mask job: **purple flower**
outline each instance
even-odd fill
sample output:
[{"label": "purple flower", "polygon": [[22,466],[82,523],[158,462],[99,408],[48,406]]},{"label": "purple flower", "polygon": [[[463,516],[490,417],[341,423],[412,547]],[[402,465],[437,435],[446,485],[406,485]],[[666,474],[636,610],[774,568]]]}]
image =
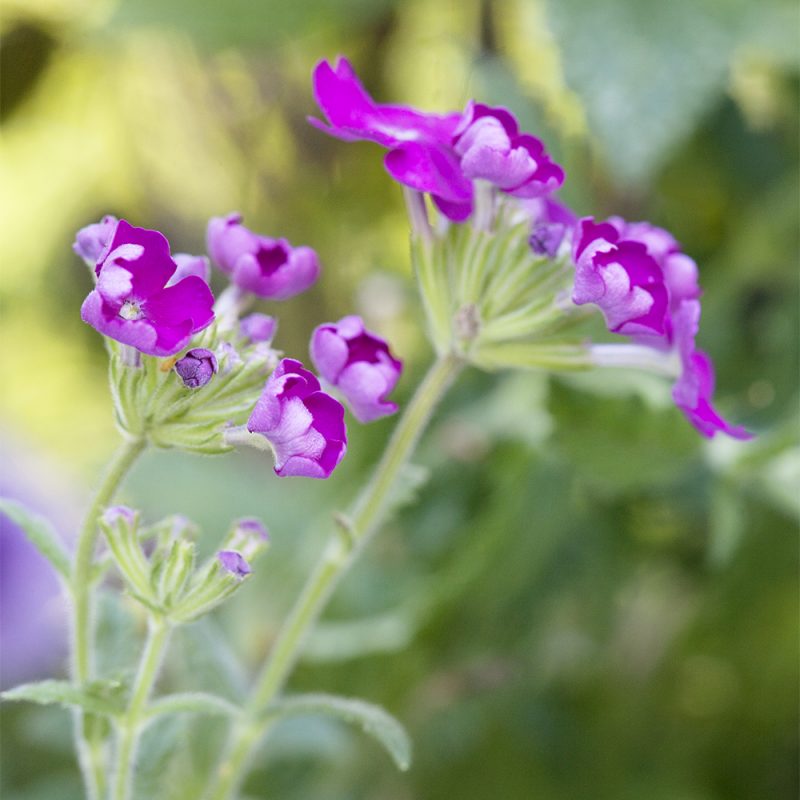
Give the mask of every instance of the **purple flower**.
[{"label": "purple flower", "polygon": [[100,222],[88,225],[77,232],[73,248],[74,252],[78,255],[90,266],[94,266],[100,258],[111,240],[118,222],[117,218],[111,215],[105,215]]},{"label": "purple flower", "polygon": [[320,130],[345,141],[366,140],[375,142],[389,149],[384,162],[387,170],[397,181],[418,191],[428,193],[442,212],[451,219],[458,221],[466,219],[472,210],[472,184],[461,172],[457,155],[452,148],[452,141],[460,116],[456,113],[438,115],[421,112],[405,106],[378,104],[367,93],[348,60],[340,57],[334,67],[326,61],[319,62],[314,71],[313,82],[315,99],[330,124],[309,117],[309,122]]},{"label": "purple flower", "polygon": [[174,368],[186,387],[190,389],[197,389],[208,384],[218,369],[217,360],[213,352],[204,348],[196,348],[187,352],[185,356],[176,362]]},{"label": "purple flower", "polygon": [[275,473],[280,476],[301,476],[327,479],[346,452],[346,432],[343,407],[337,400],[322,391],[318,379],[297,360],[283,359],[269,378],[247,424],[248,431],[263,435],[270,442],[275,455]]},{"label": "purple flower", "polygon": [[574,256],[576,267],[573,301],[577,304],[595,303],[600,307],[612,332],[628,335],[641,335],[667,338],[668,334],[667,324],[668,294],[662,270],[642,242],[622,239],[616,227],[609,223],[595,223],[591,217],[580,220],[576,234]]},{"label": "purple flower", "polygon": [[520,202],[524,211],[530,215],[531,221],[531,232],[529,240],[532,251],[538,255],[544,255],[550,258],[556,257],[562,247],[571,246],[572,236],[577,220],[576,215],[566,206],[554,199],[547,197],[524,200]]},{"label": "purple flower", "polygon": [[270,342],[274,337],[277,327],[277,321],[274,317],[261,313],[255,312],[241,319],[240,328],[240,332],[243,337],[254,343],[265,342]]},{"label": "purple flower", "polygon": [[210,281],[210,264],[208,258],[204,256],[195,256],[183,253],[179,253],[172,256],[178,268],[166,285],[171,286],[177,283],[184,278],[191,276],[196,276],[202,279],[207,285]]},{"label": "purple flower", "polygon": [[564,181],[564,170],[551,160],[540,140],[529,134],[520,133],[517,121],[512,113],[501,107],[494,108],[470,101],[454,133],[453,141],[454,149],[461,159],[460,166],[465,178],[486,180],[512,196],[528,198],[546,195],[558,189]]},{"label": "purple flower", "polygon": [[168,241],[157,231],[133,227],[123,219],[117,223],[112,239],[95,267],[98,278],[96,287],[85,300],[81,309],[81,318],[106,336],[131,346],[143,353],[162,357],[172,355],[184,347],[195,333],[208,326],[213,320],[213,296],[207,284],[196,276],[187,277],[172,286],[166,286],[178,267],[170,255]]},{"label": "purple flower", "polygon": [[251,567],[242,555],[236,551],[230,550],[225,550],[217,552],[217,558],[223,569],[239,580],[243,579],[252,572]]},{"label": "purple flower", "polygon": [[676,343],[682,364],[682,373],[672,390],[673,399],[692,424],[704,437],[712,438],[718,431],[737,439],[744,440],[750,439],[754,436],[739,426],[733,426],[722,418],[712,405],[715,381],[713,364],[710,358],[705,352],[695,349],[695,338],[698,331],[701,307],[698,300],[686,300],[681,303],[675,318]]},{"label": "purple flower", "polygon": [[341,391],[355,417],[363,424],[397,411],[397,405],[386,399],[395,386],[402,370],[402,362],[393,357],[386,342],[379,337],[365,329],[362,319],[357,316],[346,316],[337,323],[318,326],[312,335],[310,349],[312,361],[322,377]]},{"label": "purple flower", "polygon": [[286,239],[274,239],[257,235],[241,224],[242,216],[235,212],[225,217],[215,217],[209,221],[207,233],[208,250],[215,264],[230,277],[237,286],[258,296],[275,300],[285,300],[306,290],[318,279],[320,268],[315,250],[304,246],[293,248]]}]

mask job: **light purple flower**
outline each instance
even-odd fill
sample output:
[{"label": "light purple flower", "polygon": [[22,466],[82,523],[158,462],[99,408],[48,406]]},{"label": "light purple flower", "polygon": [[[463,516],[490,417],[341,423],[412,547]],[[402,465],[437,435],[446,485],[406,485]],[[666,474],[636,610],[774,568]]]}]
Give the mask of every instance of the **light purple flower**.
[{"label": "light purple flower", "polygon": [[204,256],[196,256],[183,253],[174,254],[173,258],[178,268],[166,285],[171,286],[177,283],[184,278],[191,276],[196,276],[202,279],[207,284],[210,282],[211,272],[210,264],[208,258]]},{"label": "light purple flower", "polygon": [[682,374],[673,387],[672,394],[675,403],[684,413],[695,428],[704,436],[711,439],[718,431],[737,439],[744,440],[752,439],[753,435],[740,426],[733,426],[722,418],[712,405],[715,381],[713,364],[710,358],[705,352],[695,349],[695,338],[698,330],[700,314],[700,304],[698,300],[684,300],[675,316],[676,341],[682,364]]},{"label": "light purple flower", "polygon": [[269,539],[268,531],[261,521],[256,518],[243,518],[236,521],[236,529],[243,532],[248,535],[264,541]]},{"label": "light purple flower", "polygon": [[240,332],[243,337],[254,343],[269,342],[273,339],[277,329],[277,320],[273,317],[262,313],[254,312],[243,318],[240,323]]},{"label": "light purple flower", "polygon": [[208,250],[214,263],[223,271],[228,274],[235,285],[258,296],[275,300],[285,300],[306,290],[317,280],[321,268],[314,249],[304,246],[293,248],[286,239],[274,239],[256,234],[241,224],[242,216],[234,212],[225,217],[215,217],[209,221],[207,233]]},{"label": "light purple flower", "polygon": [[98,278],[96,287],[85,300],[81,309],[81,318],[103,334],[130,346],[143,353],[162,357],[172,355],[187,345],[193,335],[213,322],[213,296],[207,284],[197,276],[190,276],[171,286],[166,285],[178,267],[170,255],[168,241],[157,231],[133,227],[123,219],[117,223],[111,242],[95,267]]},{"label": "light purple flower", "polygon": [[263,435],[270,443],[275,455],[275,473],[280,476],[300,476],[318,478],[328,478],[346,452],[346,432],[343,407],[338,401],[321,390],[318,379],[297,360],[283,359],[269,378],[247,424],[248,431]]},{"label": "light purple flower", "polygon": [[422,112],[405,106],[378,104],[367,94],[348,59],[340,57],[334,67],[326,61],[319,62],[314,71],[313,82],[315,99],[330,124],[309,117],[309,122],[320,130],[345,141],[366,140],[375,142],[389,149],[384,162],[387,170],[397,181],[418,191],[428,193],[442,212],[451,219],[459,221],[468,218],[472,208],[472,184],[461,172],[458,157],[452,148],[452,138],[460,119],[457,113],[439,115]]},{"label": "light purple flower", "polygon": [[109,215],[105,215],[100,222],[88,225],[77,232],[73,248],[74,252],[78,255],[90,266],[94,266],[103,254],[113,235],[118,221],[116,217]]},{"label": "light purple flower", "polygon": [[185,356],[176,362],[174,368],[186,387],[190,389],[197,389],[209,383],[213,376],[218,370],[217,360],[213,352],[204,348],[195,348],[187,352]]},{"label": "light purple flower", "polygon": [[516,119],[510,111],[501,107],[495,108],[470,101],[453,136],[454,149],[461,159],[460,165],[465,178],[486,180],[512,196],[528,198],[544,196],[558,189],[564,182],[564,170],[551,160],[542,142],[532,135],[521,133]]},{"label": "light purple flower", "polygon": [[225,550],[217,552],[217,558],[223,569],[239,580],[243,579],[252,572],[251,567],[242,555],[236,551],[230,550]]},{"label": "light purple flower", "polygon": [[668,335],[667,317],[668,307],[668,294],[662,270],[641,242],[622,239],[616,227],[609,223],[596,224],[591,217],[580,220],[576,234],[574,256],[576,267],[573,300],[578,305],[594,303],[599,306],[611,331],[616,333],[663,338],[666,344]]},{"label": "light purple flower", "polygon": [[566,248],[571,246],[573,233],[578,220],[574,212],[565,205],[550,197],[543,197],[519,201],[521,206],[525,212],[529,214],[531,219],[531,232],[529,240],[532,251],[538,255],[544,255],[550,258],[556,257],[563,246]]},{"label": "light purple flower", "polygon": [[387,400],[387,395],[394,389],[402,370],[402,362],[392,355],[386,341],[365,329],[362,319],[358,316],[346,316],[337,323],[324,324],[317,327],[312,335],[310,346],[311,359],[323,379],[340,390],[354,415],[360,422],[366,423],[397,411],[397,404]]}]

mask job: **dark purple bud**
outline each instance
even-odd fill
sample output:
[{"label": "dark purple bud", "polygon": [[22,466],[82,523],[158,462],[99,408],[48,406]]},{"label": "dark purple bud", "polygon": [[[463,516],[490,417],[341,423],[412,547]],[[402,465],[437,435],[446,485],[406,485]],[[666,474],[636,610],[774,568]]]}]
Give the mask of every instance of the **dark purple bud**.
[{"label": "dark purple bud", "polygon": [[564,239],[566,232],[566,226],[559,223],[541,223],[534,226],[529,241],[532,251],[538,255],[544,255],[550,258],[555,257]]},{"label": "dark purple bud", "polygon": [[260,313],[252,313],[241,320],[240,329],[241,335],[254,343],[264,342],[268,342],[272,340],[275,334],[277,327],[277,320],[273,317]]},{"label": "dark purple bud", "polygon": [[224,550],[217,553],[217,558],[223,569],[235,577],[240,580],[246,577],[252,571],[250,566],[239,552],[231,550]]},{"label": "dark purple bud", "polygon": [[185,356],[175,363],[175,369],[186,387],[192,389],[197,389],[207,384],[218,370],[217,359],[211,351],[203,348],[197,348],[187,352]]}]

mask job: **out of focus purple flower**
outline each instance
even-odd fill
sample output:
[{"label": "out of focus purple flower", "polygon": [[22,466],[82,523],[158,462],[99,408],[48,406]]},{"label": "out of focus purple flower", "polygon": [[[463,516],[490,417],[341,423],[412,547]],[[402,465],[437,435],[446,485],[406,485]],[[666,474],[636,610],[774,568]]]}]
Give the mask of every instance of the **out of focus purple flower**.
[{"label": "out of focus purple flower", "polygon": [[470,101],[454,133],[453,143],[455,151],[461,158],[460,164],[463,175],[468,178],[486,180],[512,196],[529,198],[547,195],[559,188],[564,182],[564,170],[550,159],[542,142],[532,135],[520,133],[516,118],[509,110],[499,107],[494,108]]},{"label": "out of focus purple flower", "polygon": [[522,209],[531,217],[531,232],[529,240],[532,251],[538,255],[544,255],[550,258],[556,257],[562,248],[570,247],[574,230],[578,220],[574,212],[565,205],[550,197],[544,197],[525,200],[521,202]]},{"label": "out of focus purple flower", "polygon": [[714,408],[712,402],[715,385],[714,367],[710,358],[706,353],[695,348],[695,338],[698,331],[701,307],[698,300],[683,300],[675,318],[676,342],[682,365],[682,372],[672,391],[672,395],[676,404],[684,413],[692,424],[704,437],[712,438],[718,431],[737,439],[746,440],[754,437],[742,427],[732,425],[722,418]]},{"label": "out of focus purple flower", "polygon": [[323,379],[340,390],[354,415],[361,422],[365,423],[397,411],[397,405],[387,399],[387,395],[394,389],[402,370],[402,362],[392,355],[385,340],[366,330],[360,316],[346,316],[336,324],[331,323],[318,326],[312,335],[310,346],[311,359]]},{"label": "out of focus purple flower", "polygon": [[194,276],[201,278],[207,285],[210,281],[211,271],[209,260],[206,256],[196,256],[183,253],[177,253],[172,257],[178,267],[166,286],[172,286],[187,277]]},{"label": "out of focus purple flower", "polygon": [[388,148],[384,163],[391,176],[399,182],[418,191],[430,194],[439,209],[452,220],[462,220],[468,218],[472,208],[472,184],[461,172],[458,157],[452,147],[452,139],[460,118],[458,113],[439,115],[426,113],[401,105],[378,104],[366,92],[347,58],[339,58],[335,66],[324,60],[316,66],[313,76],[314,96],[330,125],[309,117],[309,122],[321,130],[344,141],[369,140]]},{"label": "out of focus purple flower", "polygon": [[102,522],[109,526],[114,526],[122,521],[129,526],[134,526],[136,519],[136,512],[132,509],[126,506],[117,505],[109,507],[102,513]]},{"label": "out of focus purple flower", "polygon": [[142,353],[158,356],[169,356],[183,348],[195,333],[208,326],[213,320],[213,296],[207,284],[197,276],[187,277],[172,286],[166,286],[178,267],[170,255],[168,241],[157,231],[133,227],[123,219],[117,223],[111,242],[96,267],[98,277],[97,286],[85,300],[81,309],[81,318],[106,336],[131,346]]},{"label": "out of focus purple flower", "polygon": [[306,290],[318,279],[320,267],[316,252],[307,246],[292,247],[286,239],[274,239],[256,234],[241,224],[243,217],[235,212],[225,217],[215,217],[209,221],[207,233],[208,250],[214,263],[229,276],[236,286],[261,297],[276,300],[285,300]]},{"label": "out of focus purple flower", "polygon": [[203,348],[195,348],[187,352],[185,356],[176,362],[174,368],[186,387],[190,389],[200,388],[210,382],[218,367],[216,356],[210,350]]},{"label": "out of focus purple flower", "polygon": [[243,318],[240,323],[240,331],[241,335],[252,343],[269,342],[273,339],[277,329],[277,320],[273,317],[262,313],[254,312]]},{"label": "out of focus purple flower", "polygon": [[253,571],[247,561],[239,552],[230,550],[219,551],[216,557],[224,570],[240,580],[244,578]]},{"label": "out of focus purple flower", "polygon": [[275,455],[275,473],[280,476],[300,476],[318,478],[328,478],[346,452],[346,430],[344,422],[344,409],[340,403],[322,390],[316,377],[297,360],[283,359],[269,378],[247,424],[248,431],[264,436],[270,443]]},{"label": "out of focus purple flower", "polygon": [[118,222],[117,218],[111,215],[105,215],[100,222],[88,225],[77,232],[73,248],[74,252],[78,255],[89,265],[93,268],[110,242]]}]

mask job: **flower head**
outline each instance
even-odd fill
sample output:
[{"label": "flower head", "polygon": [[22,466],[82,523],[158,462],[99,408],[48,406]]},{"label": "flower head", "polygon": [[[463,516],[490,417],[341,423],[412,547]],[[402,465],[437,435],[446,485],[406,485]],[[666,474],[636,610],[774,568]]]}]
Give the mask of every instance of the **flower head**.
[{"label": "flower head", "polygon": [[338,401],[321,390],[318,379],[297,360],[283,359],[269,378],[247,424],[248,431],[264,436],[269,441],[275,455],[275,473],[280,476],[301,476],[326,479],[342,459],[346,449],[346,431],[344,423],[344,409]]},{"label": "flower head", "polygon": [[338,388],[344,396],[355,417],[361,422],[368,422],[397,411],[397,405],[386,398],[395,386],[402,370],[402,362],[392,355],[386,341],[365,329],[362,319],[357,316],[346,316],[335,324],[331,323],[318,326],[312,335],[310,350],[312,361],[324,380]]},{"label": "flower head", "polygon": [[175,370],[187,388],[192,389],[200,388],[210,382],[213,376],[218,370],[218,365],[216,357],[210,350],[203,348],[195,348],[187,352],[185,356],[178,360],[175,364]]},{"label": "flower head", "polygon": [[148,355],[170,356],[186,346],[193,335],[213,322],[213,296],[208,286],[201,278],[190,276],[171,286],[166,285],[178,268],[170,255],[168,241],[157,231],[134,227],[122,219],[116,224],[112,238],[96,265],[97,285],[85,300],[81,309],[81,318],[103,334]]},{"label": "flower head", "polygon": [[542,142],[532,135],[520,133],[517,121],[511,112],[501,107],[494,108],[470,101],[453,136],[453,146],[460,159],[461,171],[466,178],[486,180],[512,196],[528,198],[542,196],[557,190],[564,181],[564,170],[551,160]]},{"label": "flower head", "polygon": [[258,296],[275,300],[285,300],[306,290],[318,279],[320,268],[315,250],[304,246],[293,248],[286,239],[274,239],[256,234],[241,224],[243,216],[233,213],[225,217],[214,217],[209,222],[207,236],[208,250],[214,262],[237,286]]},{"label": "flower head", "polygon": [[367,94],[348,59],[339,58],[335,67],[323,60],[315,67],[313,78],[314,96],[330,125],[309,117],[310,123],[324,132],[346,141],[369,140],[388,148],[385,163],[386,169],[395,180],[418,191],[428,193],[442,212],[452,220],[465,220],[472,211],[472,184],[460,171],[458,156],[452,149],[452,139],[461,117],[456,113],[440,115],[426,113],[405,106],[378,104]]},{"label": "flower head", "polygon": [[118,222],[117,218],[111,215],[105,215],[100,222],[88,225],[78,231],[73,246],[74,252],[78,255],[88,264],[93,267],[97,262],[110,242]]}]

